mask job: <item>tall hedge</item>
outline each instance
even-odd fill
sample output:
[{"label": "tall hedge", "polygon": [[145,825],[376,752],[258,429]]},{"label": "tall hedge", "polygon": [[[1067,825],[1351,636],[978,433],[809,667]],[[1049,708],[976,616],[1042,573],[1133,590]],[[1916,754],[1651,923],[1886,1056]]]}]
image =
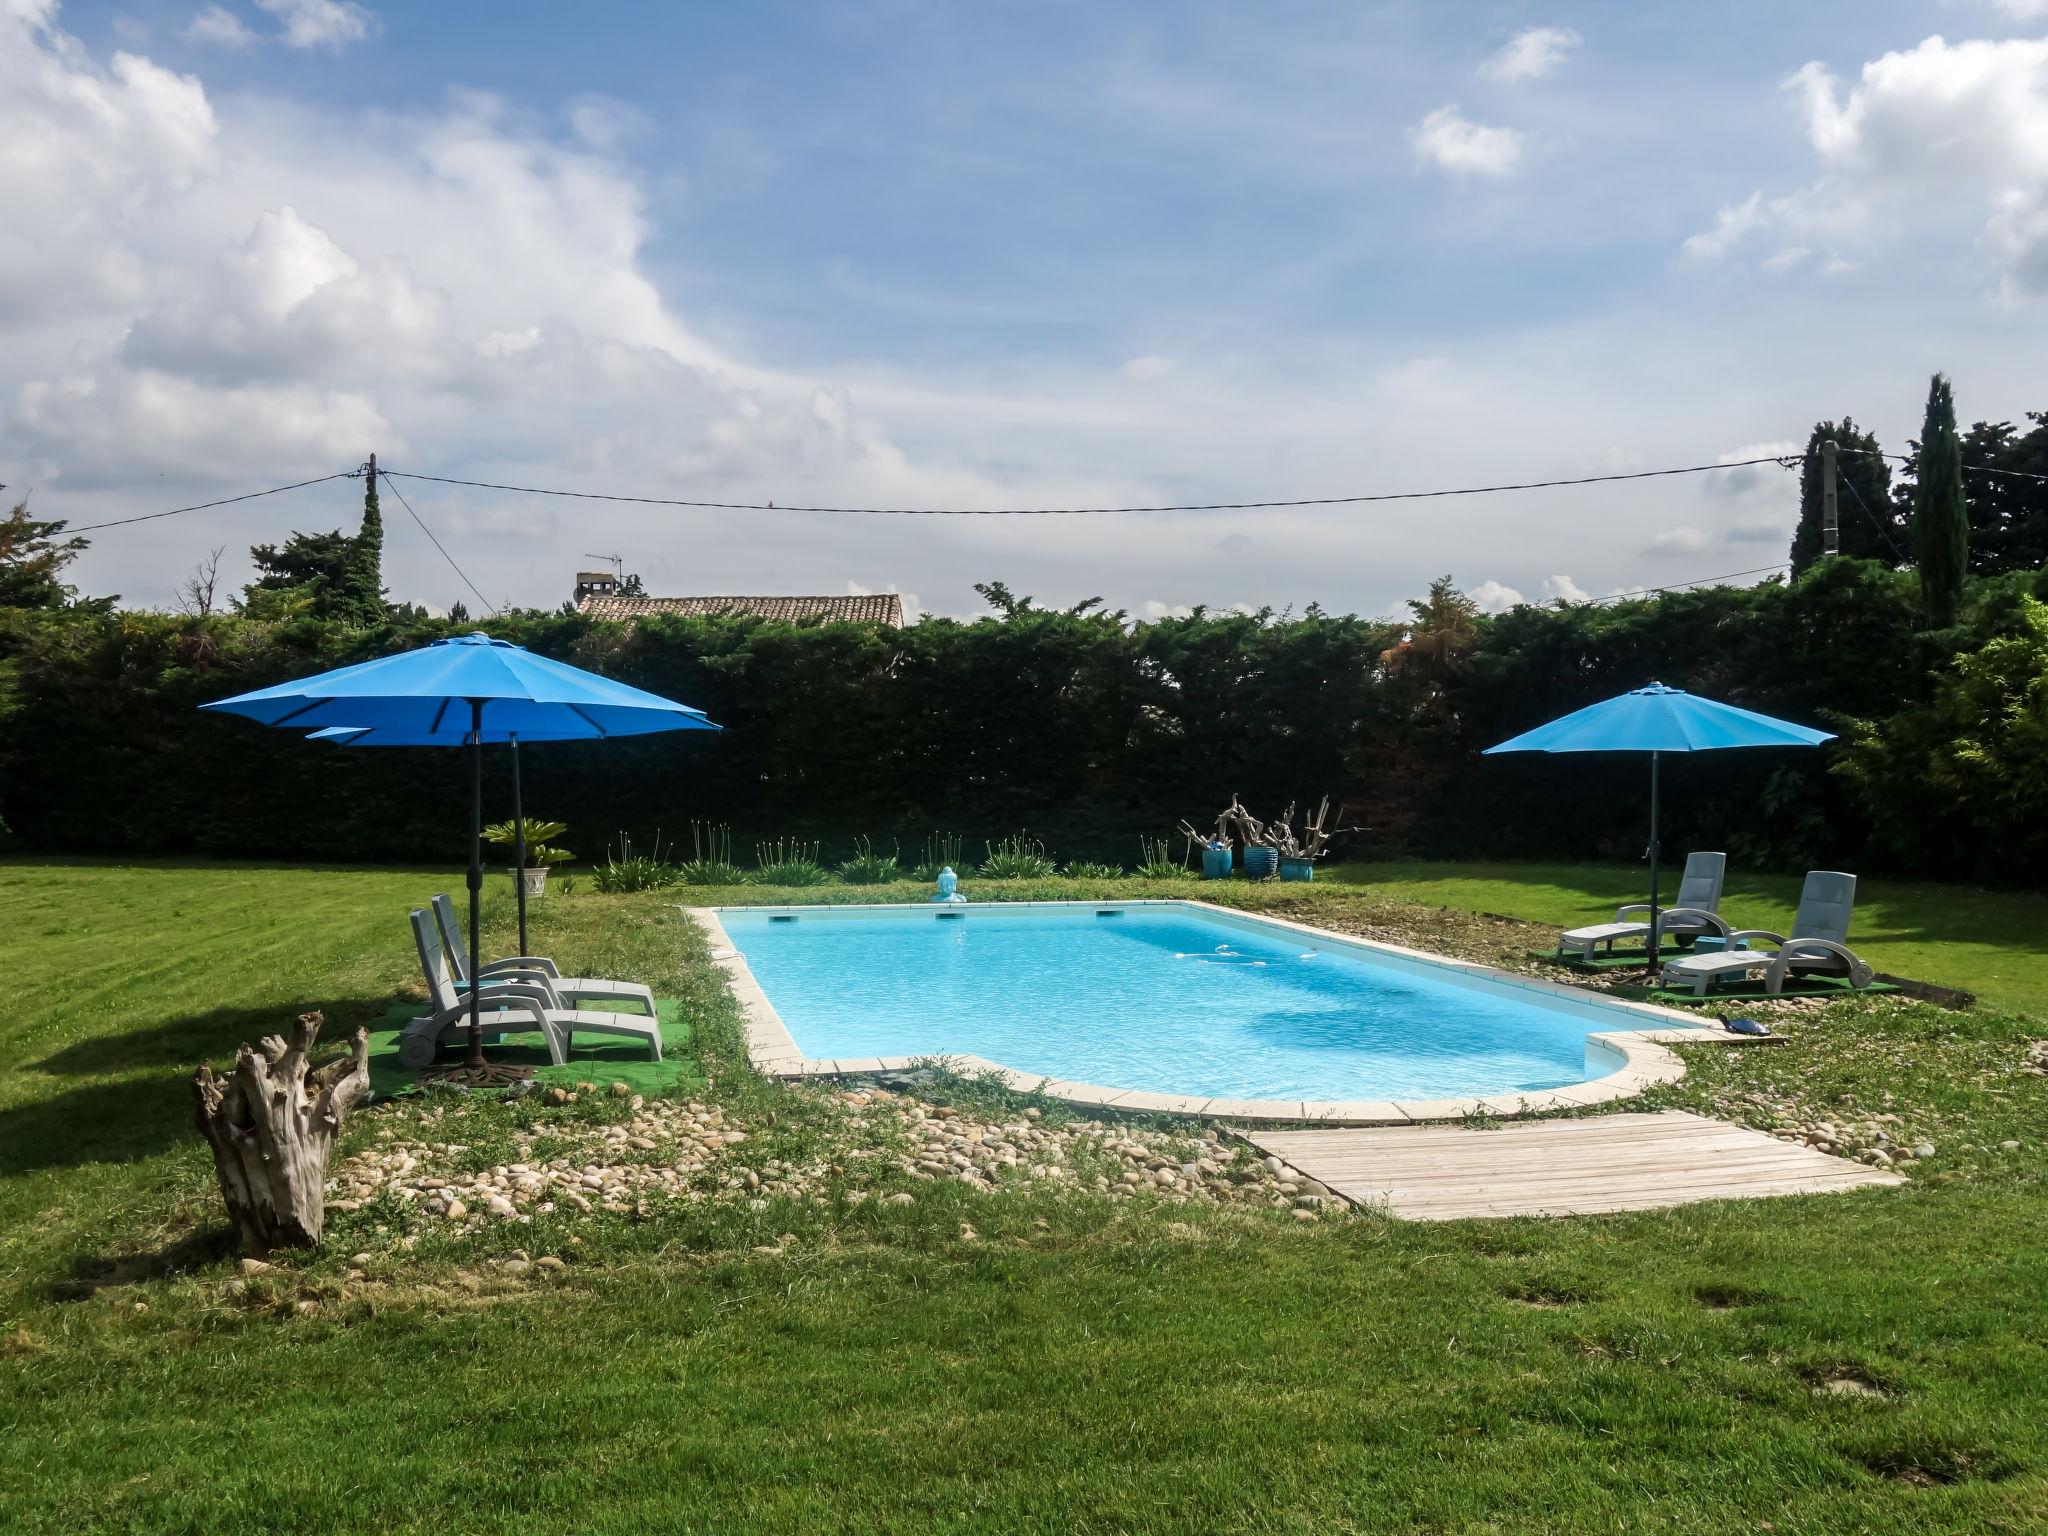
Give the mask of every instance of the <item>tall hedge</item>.
[{"label": "tall hedge", "polygon": [[[903,630],[663,617],[627,627],[564,614],[519,614],[484,626],[504,638],[704,708],[726,730],[525,749],[528,810],[571,823],[566,845],[592,860],[615,835],[683,837],[692,818],[730,822],[741,848],[776,834],[822,840],[836,854],[862,834],[913,849],[934,829],[980,841],[1027,828],[1064,857],[1135,861],[1138,836],[1210,814],[1233,790],[1261,809],[1334,792],[1368,822],[1350,850],[1361,855],[1638,857],[1642,842],[1644,764],[1632,757],[1481,759],[1479,748],[1574,708],[1654,679],[1804,722],[1838,722],[1852,742],[1816,751],[1707,753],[1667,765],[1667,846],[1721,846],[1752,867],[1831,862],[2011,878],[1997,846],[2048,809],[2029,760],[2010,773],[1944,768],[1943,793],[1985,796],[1966,818],[1975,845],[1934,849],[1897,834],[1915,815],[1899,798],[1909,763],[1873,768],[1875,744],[1937,742],[1945,720],[1980,717],[2016,674],[2011,663],[1956,677],[1958,657],[2015,627],[2019,589],[1982,609],[1991,628],[1922,633],[1915,579],[1866,561],[1827,561],[1790,586],[1705,590],[1601,607],[1522,608],[1479,622],[1468,653],[1419,695],[1413,670],[1387,666],[1404,626],[1346,616],[1201,615],[1133,625],[1112,614],[1018,608],[973,623],[932,618]],[[26,847],[70,852],[449,862],[461,859],[465,766],[460,751],[335,748],[196,709],[207,700],[427,642],[452,626],[402,618],[363,630],[324,620],[0,611],[0,817]],[[502,766],[492,767],[490,818],[509,810]],[[1979,756],[2032,735],[1988,734]]]}]

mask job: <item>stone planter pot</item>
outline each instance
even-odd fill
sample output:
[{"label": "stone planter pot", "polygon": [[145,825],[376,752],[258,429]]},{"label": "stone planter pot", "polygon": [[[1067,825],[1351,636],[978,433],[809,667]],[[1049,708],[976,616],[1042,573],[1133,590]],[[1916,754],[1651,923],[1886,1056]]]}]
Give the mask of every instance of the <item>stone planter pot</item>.
[{"label": "stone planter pot", "polygon": [[[544,896],[548,872],[548,866],[528,867],[524,872],[525,893],[528,899],[538,899]],[[516,879],[520,877],[521,872],[515,869],[508,869],[507,873]]]},{"label": "stone planter pot", "polygon": [[1275,875],[1279,862],[1278,850],[1258,845],[1250,845],[1243,849],[1241,867],[1246,878],[1256,880],[1270,879]]},{"label": "stone planter pot", "polygon": [[1313,880],[1314,866],[1313,861],[1306,859],[1290,859],[1281,859],[1279,866],[1279,878],[1284,882],[1307,882]]},{"label": "stone planter pot", "polygon": [[1233,851],[1228,847],[1216,848],[1204,848],[1202,855],[1202,878],[1206,880],[1228,879],[1232,871]]}]

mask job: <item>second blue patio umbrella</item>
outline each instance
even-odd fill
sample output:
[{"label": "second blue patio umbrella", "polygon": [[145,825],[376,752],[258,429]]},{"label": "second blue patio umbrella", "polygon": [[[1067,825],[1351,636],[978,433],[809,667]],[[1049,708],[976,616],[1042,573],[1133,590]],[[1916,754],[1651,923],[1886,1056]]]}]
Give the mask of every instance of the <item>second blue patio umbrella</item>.
[{"label": "second blue patio umbrella", "polygon": [[[475,633],[200,706],[246,717],[263,724],[316,730],[344,726],[348,743],[469,747],[473,761],[468,882],[470,975],[480,974],[482,747],[488,741],[592,739],[718,727],[699,710],[525,650],[508,642]],[[480,988],[471,987],[468,1067],[483,1068]]]},{"label": "second blue patio umbrella", "polygon": [[1650,900],[1649,963],[1654,973],[1659,958],[1659,762],[1662,754],[1739,748],[1819,746],[1833,735],[1654,683],[1648,686],[1587,707],[1485,750],[1484,756],[1509,753],[1645,752],[1650,756]]}]

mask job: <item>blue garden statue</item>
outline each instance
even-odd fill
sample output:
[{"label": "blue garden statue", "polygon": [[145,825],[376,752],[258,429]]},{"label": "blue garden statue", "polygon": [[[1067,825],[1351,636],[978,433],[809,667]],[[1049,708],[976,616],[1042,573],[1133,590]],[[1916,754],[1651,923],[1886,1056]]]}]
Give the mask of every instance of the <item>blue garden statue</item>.
[{"label": "blue garden statue", "polygon": [[949,866],[942,870],[938,878],[937,894],[932,898],[934,903],[953,904],[965,904],[968,898],[957,891],[958,877],[954,870]]}]

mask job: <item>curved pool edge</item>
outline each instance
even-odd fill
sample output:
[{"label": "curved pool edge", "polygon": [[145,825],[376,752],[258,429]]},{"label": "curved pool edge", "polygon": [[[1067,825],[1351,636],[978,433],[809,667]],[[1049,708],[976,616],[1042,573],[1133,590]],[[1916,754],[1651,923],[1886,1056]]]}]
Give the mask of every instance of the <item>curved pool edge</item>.
[{"label": "curved pool edge", "polygon": [[[1668,1007],[1600,996],[1603,1005],[1641,1017],[1644,1027],[1587,1034],[1587,1055],[1603,1052],[1617,1059],[1610,1071],[1556,1088],[1488,1097],[1391,1101],[1240,1099],[1159,1093],[1051,1078],[965,1053],[928,1053],[920,1056],[812,1058],[802,1052],[725,929],[717,908],[677,905],[702,931],[739,1004],[749,1065],[763,1076],[783,1080],[856,1079],[909,1070],[919,1062],[942,1061],[964,1072],[993,1077],[1017,1093],[1037,1093],[1075,1108],[1109,1114],[1163,1114],[1266,1125],[1383,1126],[1458,1121],[1470,1117],[1508,1118],[1586,1107],[1637,1096],[1649,1088],[1685,1077],[1684,1059],[1666,1042],[1760,1044],[1780,1038],[1736,1035]],[[1283,928],[1327,944],[1362,948],[1484,977],[1500,983],[1587,1000],[1587,989],[1194,899],[1116,899],[1114,906],[1179,906],[1258,926]],[[1035,901],[999,905],[1064,909],[1111,905],[1101,901]],[[831,903],[830,911],[900,911],[903,903]],[[797,905],[747,909],[767,912],[821,910]]]}]

